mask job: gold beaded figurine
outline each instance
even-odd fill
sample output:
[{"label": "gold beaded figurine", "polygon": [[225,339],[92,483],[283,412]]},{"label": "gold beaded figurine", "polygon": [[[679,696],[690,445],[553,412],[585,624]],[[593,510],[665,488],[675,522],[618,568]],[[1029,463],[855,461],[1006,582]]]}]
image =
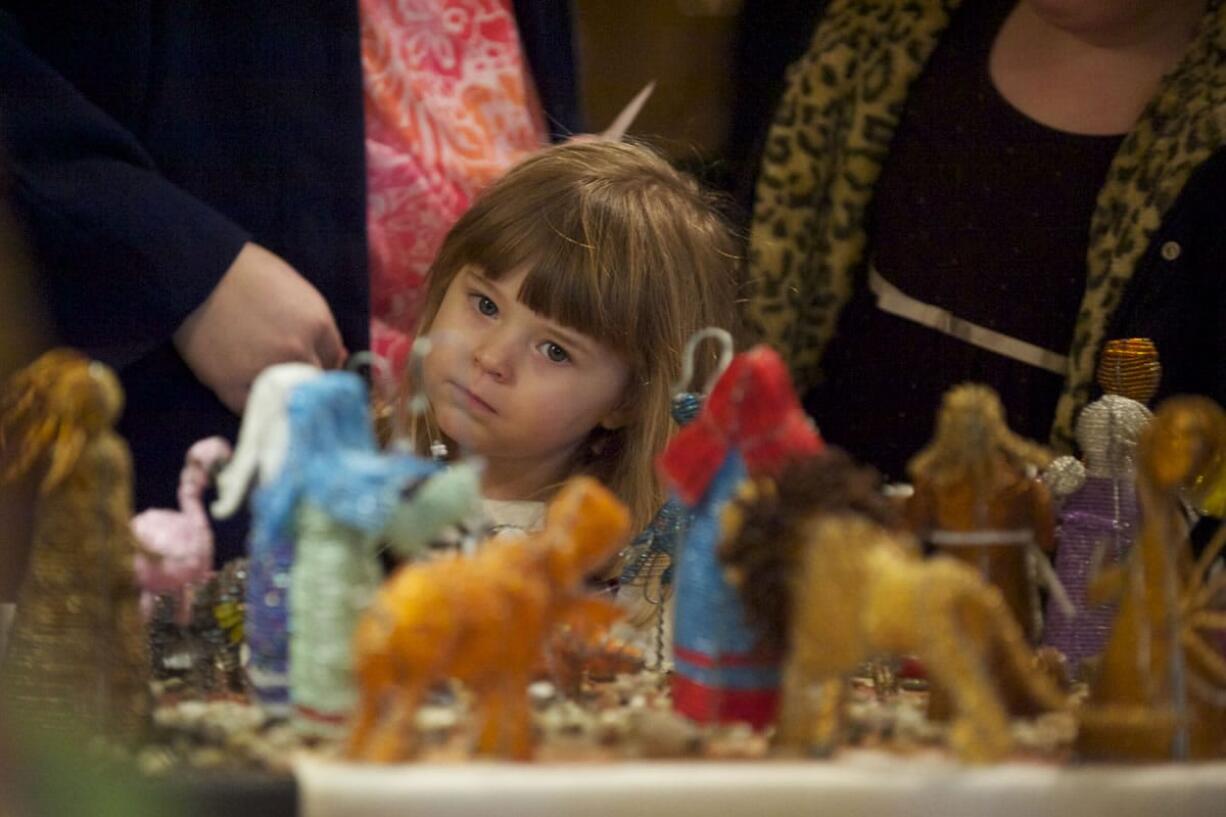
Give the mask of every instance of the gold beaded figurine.
[{"label": "gold beaded figurine", "polygon": [[1226,411],[1205,397],[1182,396],[1164,402],[1141,438],[1138,450],[1138,484],[1142,522],[1140,535],[1125,563],[1102,573],[1089,589],[1097,601],[1118,601],[1119,607],[1083,715],[1076,748],[1085,758],[1147,760],[1219,757],[1226,755],[1226,661],[1205,640],[1205,633],[1226,628],[1226,614],[1216,599],[1226,588],[1226,576],[1208,577],[1208,569],[1226,541],[1226,532],[1220,533],[1196,564],[1191,558],[1183,500],[1186,496],[1205,511],[1207,500],[1221,495],[1226,479]]},{"label": "gold beaded figurine", "polygon": [[136,738],[146,726],[150,704],[148,685],[149,662],[133,568],[136,543],[128,522],[132,517],[130,453],[113,428],[124,399],[117,379],[111,369],[66,349],[47,353],[12,378],[0,399],[0,487],[9,486],[27,476],[40,479],[29,565],[18,593],[17,611],[3,673],[3,692],[13,712],[29,718],[33,725],[79,736],[82,731],[123,739]]}]

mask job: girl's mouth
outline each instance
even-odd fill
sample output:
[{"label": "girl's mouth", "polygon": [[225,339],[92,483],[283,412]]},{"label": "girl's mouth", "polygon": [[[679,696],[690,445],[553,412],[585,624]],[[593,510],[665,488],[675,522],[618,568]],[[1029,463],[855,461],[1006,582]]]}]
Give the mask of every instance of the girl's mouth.
[{"label": "girl's mouth", "polygon": [[499,414],[494,407],[470,390],[452,381],[450,384],[468,409],[480,413],[484,413],[494,415]]}]

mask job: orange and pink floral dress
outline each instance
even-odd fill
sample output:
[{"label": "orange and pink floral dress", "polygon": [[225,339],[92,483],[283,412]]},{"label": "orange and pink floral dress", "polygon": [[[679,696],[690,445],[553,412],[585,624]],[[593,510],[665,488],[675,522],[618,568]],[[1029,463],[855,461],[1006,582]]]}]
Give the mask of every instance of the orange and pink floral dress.
[{"label": "orange and pink floral dress", "polygon": [[517,161],[547,143],[547,131],[525,59],[509,0],[360,0],[365,98],[368,230],[371,278],[372,350],[390,363],[395,373],[402,370],[424,300],[426,273],[445,235],[480,191]]}]

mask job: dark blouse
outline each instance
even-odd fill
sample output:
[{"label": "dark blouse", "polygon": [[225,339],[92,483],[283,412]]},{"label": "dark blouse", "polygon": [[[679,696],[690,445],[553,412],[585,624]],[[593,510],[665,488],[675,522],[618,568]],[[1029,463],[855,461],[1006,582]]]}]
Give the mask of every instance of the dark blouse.
[{"label": "dark blouse", "polygon": [[[869,211],[870,256],[883,277],[910,297],[945,309],[959,317],[1062,355],[1066,355],[1084,286],[1089,224],[1094,202],[1122,136],[1084,136],[1055,131],[1028,118],[999,96],[987,71],[991,44],[1013,5],[1013,0],[964,3],[912,90]],[[1045,443],[1062,382],[1061,375],[1016,361],[880,310],[861,280],[823,362],[824,381],[805,395],[805,403],[827,440],[876,465],[892,480],[906,480],[905,463],[930,439],[940,397],[950,386],[969,381],[984,383],[1000,392],[1012,429]]]}]

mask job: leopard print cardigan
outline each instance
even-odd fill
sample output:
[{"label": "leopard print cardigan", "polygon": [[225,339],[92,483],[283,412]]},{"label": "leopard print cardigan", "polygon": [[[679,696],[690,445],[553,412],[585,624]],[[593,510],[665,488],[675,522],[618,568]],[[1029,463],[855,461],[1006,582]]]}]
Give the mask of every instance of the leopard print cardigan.
[{"label": "leopard print cardigan", "polygon": [[[865,270],[867,210],[912,81],[919,75],[961,0],[833,0],[807,54],[789,69],[788,86],[768,136],[758,183],[750,235],[746,328],[784,354],[802,394],[818,381],[822,354],[835,331],[839,314]],[[1090,228],[1085,291],[1076,323],[1063,390],[1056,411],[1051,442],[1058,450],[1071,450],[1073,418],[1090,397],[1095,363],[1111,317],[1153,235],[1195,168],[1226,143],[1226,2],[1212,0],[1194,41],[1120,147],[1098,197]]]}]

